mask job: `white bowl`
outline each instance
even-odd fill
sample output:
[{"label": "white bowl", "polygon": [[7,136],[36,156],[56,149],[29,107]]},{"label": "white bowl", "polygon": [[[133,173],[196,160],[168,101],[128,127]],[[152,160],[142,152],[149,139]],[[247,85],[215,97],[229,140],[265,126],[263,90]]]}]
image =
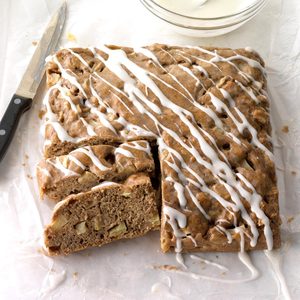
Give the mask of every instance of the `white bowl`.
[{"label": "white bowl", "polygon": [[268,0],[258,0],[244,9],[233,14],[207,18],[191,17],[193,16],[184,15],[166,8],[151,0],[140,0],[143,5],[152,13],[165,22],[174,30],[184,35],[199,37],[211,37],[225,34],[238,28],[247,22],[252,18],[264,7]]}]

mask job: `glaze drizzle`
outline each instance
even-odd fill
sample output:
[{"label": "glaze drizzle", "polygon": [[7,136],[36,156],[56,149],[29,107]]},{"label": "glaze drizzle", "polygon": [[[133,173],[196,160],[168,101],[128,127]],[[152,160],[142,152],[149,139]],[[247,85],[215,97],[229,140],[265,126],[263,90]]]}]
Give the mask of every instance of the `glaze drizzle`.
[{"label": "glaze drizzle", "polygon": [[[245,176],[233,169],[222,149],[209,131],[198,125],[194,112],[202,111],[231,142],[241,147],[245,146],[241,138],[246,129],[251,135],[250,144],[263,154],[266,159],[273,160],[273,154],[262,142],[257,131],[245,115],[237,106],[230,93],[216,83],[204,66],[193,65],[189,68],[183,64],[178,64],[181,74],[192,79],[195,86],[203,90],[210,100],[210,106],[201,104],[182,81],[161,64],[155,53],[145,48],[135,48],[135,53],[141,55],[151,63],[155,69],[166,74],[172,81],[171,85],[160,76],[130,59],[129,55],[122,49],[112,49],[106,46],[102,46],[97,49],[89,48],[94,60],[101,63],[123,83],[123,88],[115,85],[99,72],[93,70],[83,56],[70,49],[63,49],[80,61],[89,72],[88,84],[83,87],[75,73],[65,68],[56,55],[49,59],[57,65],[61,75],[60,79],[48,92],[44,100],[47,110],[47,122],[55,131],[60,141],[65,142],[77,143],[83,139],[97,136],[96,128],[83,117],[66,93],[63,80],[67,81],[78,89],[85,99],[85,106],[97,117],[100,124],[122,139],[129,140],[128,132],[156,138],[160,154],[164,154],[165,159],[161,163],[177,176],[166,175],[163,179],[173,190],[178,203],[177,208],[165,198],[163,205],[164,220],[171,226],[175,239],[175,251],[179,254],[182,250],[182,240],[188,237],[197,245],[194,237],[183,232],[188,223],[184,210],[188,210],[188,204],[191,200],[208,222],[212,218],[197,199],[196,190],[207,194],[221,205],[233,218],[234,229],[226,229],[223,222],[215,224],[215,229],[227,238],[228,243],[232,243],[232,235],[238,233],[242,241],[246,235],[250,242],[251,247],[256,247],[259,236],[259,231],[251,216],[253,213],[263,224],[263,229],[268,249],[273,249],[273,236],[269,220],[260,206],[262,198]],[[235,78],[231,79],[256,105],[260,104],[259,96],[264,94],[261,83],[250,74],[242,70],[235,61],[242,61],[260,72],[264,79],[266,75],[264,68],[258,61],[237,53],[229,57],[223,57],[217,52],[198,47],[185,47],[206,54],[209,58],[200,57],[181,50],[174,51],[174,56],[163,49],[176,63],[176,55],[190,64],[195,60],[222,72],[221,65],[225,63],[234,69],[243,81],[247,82],[247,86]],[[58,120],[50,105],[50,95],[55,89],[59,91],[61,97],[70,104],[70,108],[76,113],[86,130],[86,137],[71,137]],[[128,115],[133,116],[138,112],[148,124],[134,124],[120,114],[114,121],[123,126],[124,130],[118,130],[108,115],[117,113],[112,105],[103,99],[93,82],[98,81],[110,87],[110,91],[114,98],[124,109]],[[230,201],[208,186],[205,181],[183,157],[182,150],[194,158],[196,163],[211,174],[216,182],[222,186],[230,196]],[[150,153],[149,146],[144,147],[134,141],[115,151],[128,157],[133,157],[130,148]],[[170,89],[188,105],[184,107],[164,94],[164,89]],[[236,132],[228,131],[220,115],[225,112],[235,126]],[[103,170],[105,166],[97,162],[89,148],[74,150],[82,151],[90,157],[99,169]],[[168,124],[164,118],[164,111],[172,112],[172,117],[178,120],[178,124]],[[237,224],[236,216],[238,212],[249,229],[247,230]],[[170,145],[170,139],[181,147],[180,152]],[[210,90],[211,85],[217,89],[222,98]],[[90,101],[90,95],[97,99],[98,106]],[[202,74],[207,81],[201,81],[196,72]],[[155,96],[153,100],[148,97],[149,91]],[[189,138],[185,139],[181,131],[185,131]],[[106,112],[99,111],[100,105],[104,107]],[[248,204],[248,210],[244,204],[245,200]],[[239,246],[243,250],[244,242]],[[141,85],[145,88],[145,92],[141,89]],[[81,165],[73,159],[74,163]]]}]

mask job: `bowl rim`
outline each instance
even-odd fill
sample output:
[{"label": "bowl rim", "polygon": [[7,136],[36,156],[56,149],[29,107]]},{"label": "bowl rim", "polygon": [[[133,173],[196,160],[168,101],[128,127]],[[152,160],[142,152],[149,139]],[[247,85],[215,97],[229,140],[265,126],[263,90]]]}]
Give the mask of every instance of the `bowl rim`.
[{"label": "bowl rim", "polygon": [[199,26],[187,25],[180,23],[172,21],[155,12],[149,7],[148,6],[147,0],[140,0],[141,4],[146,7],[148,11],[163,21],[168,23],[171,25],[182,28],[195,31],[203,30],[208,31],[206,30],[211,31],[229,28],[248,21],[256,15],[259,11],[263,9],[268,1],[269,0],[261,0],[257,6],[243,14],[243,19],[235,20],[229,23],[221,25],[209,26],[210,27],[204,26]]},{"label": "bowl rim", "polygon": [[149,2],[153,5],[160,9],[161,9],[166,12],[174,15],[192,20],[201,20],[205,21],[214,20],[222,20],[241,15],[245,13],[250,10],[256,6],[258,6],[267,0],[257,0],[252,4],[248,6],[244,9],[236,13],[218,17],[210,18],[204,18],[194,17],[178,13],[168,9],[162,6],[153,0],[139,0],[143,3],[145,2]]}]

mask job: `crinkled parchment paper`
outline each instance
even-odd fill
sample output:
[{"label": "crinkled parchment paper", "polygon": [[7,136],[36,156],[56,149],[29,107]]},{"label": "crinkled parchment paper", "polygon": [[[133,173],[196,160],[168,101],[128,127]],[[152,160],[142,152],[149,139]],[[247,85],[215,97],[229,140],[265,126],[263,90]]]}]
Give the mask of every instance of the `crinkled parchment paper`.
[{"label": "crinkled parchment paper", "polygon": [[[0,221],[1,235],[0,258],[0,299],[283,299],[288,297],[288,289],[292,299],[300,299],[300,200],[300,134],[300,100],[300,2],[296,0],[271,0],[261,13],[243,27],[227,35],[209,39],[188,38],[172,32],[166,25],[146,11],[138,0],[84,0],[73,0],[68,3],[68,17],[60,46],[87,46],[108,43],[127,45],[141,45],[157,42],[174,44],[211,45],[234,47],[250,46],[258,51],[267,62],[269,77],[269,87],[272,98],[272,114],[282,217],[282,248],[273,254],[273,265],[262,250],[250,254],[251,261],[259,273],[259,278],[248,281],[252,275],[250,271],[238,258],[238,254],[224,253],[196,254],[204,260],[193,260],[189,255],[185,255],[188,270],[180,269],[173,254],[161,254],[159,247],[159,233],[151,233],[140,239],[119,242],[96,249],[91,249],[67,257],[49,258],[42,253],[42,234],[44,225],[49,222],[53,204],[39,199],[35,178],[35,166],[41,157],[41,138],[39,130],[41,123],[37,113],[41,107],[43,86],[36,98],[32,109],[22,118],[20,126],[6,157],[0,166]],[[0,2],[0,117],[17,85],[38,40],[59,1],[51,0],[8,0]]]}]

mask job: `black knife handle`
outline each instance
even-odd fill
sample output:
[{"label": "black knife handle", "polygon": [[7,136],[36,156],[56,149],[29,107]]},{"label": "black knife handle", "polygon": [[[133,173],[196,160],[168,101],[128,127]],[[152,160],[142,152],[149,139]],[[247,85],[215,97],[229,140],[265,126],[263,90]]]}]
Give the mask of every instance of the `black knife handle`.
[{"label": "black knife handle", "polygon": [[6,110],[0,123],[0,163],[3,158],[11,142],[18,125],[21,115],[31,107],[32,103],[32,99],[19,96],[14,94]]}]

